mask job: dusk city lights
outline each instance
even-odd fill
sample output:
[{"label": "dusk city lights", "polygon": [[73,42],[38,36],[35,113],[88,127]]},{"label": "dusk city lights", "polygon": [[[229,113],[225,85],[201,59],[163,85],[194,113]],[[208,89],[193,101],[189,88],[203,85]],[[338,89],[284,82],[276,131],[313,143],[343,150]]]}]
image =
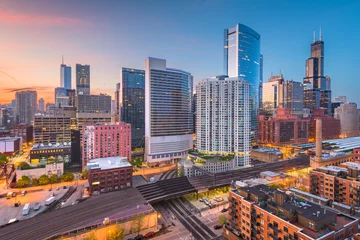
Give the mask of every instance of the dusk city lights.
[{"label": "dusk city lights", "polygon": [[0,0],[0,240],[311,240],[360,240],[360,105],[360,88],[357,82],[360,48],[360,1],[355,0],[126,0]]}]

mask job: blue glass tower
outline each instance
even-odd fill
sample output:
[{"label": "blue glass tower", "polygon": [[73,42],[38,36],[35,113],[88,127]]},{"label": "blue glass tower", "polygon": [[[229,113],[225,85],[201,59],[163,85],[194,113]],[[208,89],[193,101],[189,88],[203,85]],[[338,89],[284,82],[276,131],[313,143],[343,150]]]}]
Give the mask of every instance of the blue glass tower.
[{"label": "blue glass tower", "polygon": [[251,138],[254,145],[256,143],[257,115],[259,104],[260,71],[260,35],[252,29],[242,24],[238,24],[233,27],[224,30],[224,74],[230,77],[241,77],[250,84],[250,94],[251,116]]},{"label": "blue glass tower", "polygon": [[64,64],[64,60],[62,57],[62,64],[60,66],[60,87],[67,89],[72,89],[71,74],[71,66],[68,66]]},{"label": "blue glass tower", "polygon": [[144,148],[145,122],[145,71],[136,69],[122,68],[120,74],[120,94],[121,121],[131,124],[132,132],[132,148]]}]

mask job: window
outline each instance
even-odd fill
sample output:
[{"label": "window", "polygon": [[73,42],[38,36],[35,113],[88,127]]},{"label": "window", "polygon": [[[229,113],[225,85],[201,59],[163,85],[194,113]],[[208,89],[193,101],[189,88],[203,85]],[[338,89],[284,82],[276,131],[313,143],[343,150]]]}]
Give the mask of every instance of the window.
[{"label": "window", "polygon": [[264,221],[265,220],[261,219],[260,224],[263,225],[264,225]]},{"label": "window", "polygon": [[349,234],[353,234],[353,228],[350,228],[349,230]]},{"label": "window", "polygon": [[288,230],[287,226],[284,226],[284,232],[288,232]]},{"label": "window", "polygon": [[308,226],[310,229],[314,229],[314,223],[310,222],[309,221]]},{"label": "window", "polygon": [[264,213],[262,211],[260,214],[261,217],[264,217]]}]

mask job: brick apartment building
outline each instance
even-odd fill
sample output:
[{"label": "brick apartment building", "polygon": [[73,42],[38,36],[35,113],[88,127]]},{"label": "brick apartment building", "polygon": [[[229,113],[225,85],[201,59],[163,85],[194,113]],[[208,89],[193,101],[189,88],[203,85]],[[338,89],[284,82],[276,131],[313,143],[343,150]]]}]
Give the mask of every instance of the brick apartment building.
[{"label": "brick apartment building", "polygon": [[311,171],[310,174],[310,193],[316,195],[317,195],[348,206],[360,206],[360,182],[358,179],[360,172],[360,164],[355,162],[346,162],[340,164],[340,167],[334,166],[321,167]]},{"label": "brick apartment building", "polygon": [[82,137],[82,158],[83,166],[86,166],[86,163],[90,160],[96,158],[114,157],[117,156],[127,157],[128,161],[131,161],[131,125],[121,122],[116,124],[106,124],[92,125],[84,126]]},{"label": "brick apartment building", "polygon": [[357,148],[353,149],[353,161],[356,162],[360,162],[360,148]]},{"label": "brick apartment building", "polygon": [[341,131],[340,120],[330,116],[324,114],[324,109],[313,109],[313,114],[310,121],[310,128],[309,139],[313,141],[315,140],[316,119],[321,119],[322,121],[322,138],[323,140],[330,139],[334,139],[339,138]]},{"label": "brick apartment building", "polygon": [[289,144],[299,144],[308,143],[309,135],[309,119],[303,119],[296,116],[290,114],[290,109],[286,108],[277,108],[277,116],[273,118],[267,119],[263,116],[259,116],[259,143],[264,144],[284,145]]},{"label": "brick apartment building", "polygon": [[133,187],[132,186],[132,165],[128,162],[126,157],[110,157],[108,158],[101,158],[89,160],[86,166],[88,170],[88,174],[89,190],[90,194],[100,194],[100,193],[129,188]]},{"label": "brick apartment building", "polygon": [[296,239],[305,240],[315,239],[338,240],[347,238],[358,232],[358,219],[326,209],[321,206],[314,203],[306,203],[292,195],[288,195],[284,192],[278,190],[272,189],[265,185],[259,185],[254,187],[245,187],[230,191],[229,196],[230,205],[229,218],[229,223],[224,226],[224,236],[228,239],[232,240],[243,239],[277,239],[292,240]]}]

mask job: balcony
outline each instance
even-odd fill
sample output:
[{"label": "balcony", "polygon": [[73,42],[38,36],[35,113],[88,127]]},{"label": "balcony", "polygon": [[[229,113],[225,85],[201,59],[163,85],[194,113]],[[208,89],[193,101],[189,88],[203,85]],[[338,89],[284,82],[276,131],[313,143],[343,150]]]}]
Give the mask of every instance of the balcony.
[{"label": "balcony", "polygon": [[273,228],[274,232],[281,232],[281,229],[278,228],[278,225],[274,225],[270,223],[268,225],[272,230]]}]

